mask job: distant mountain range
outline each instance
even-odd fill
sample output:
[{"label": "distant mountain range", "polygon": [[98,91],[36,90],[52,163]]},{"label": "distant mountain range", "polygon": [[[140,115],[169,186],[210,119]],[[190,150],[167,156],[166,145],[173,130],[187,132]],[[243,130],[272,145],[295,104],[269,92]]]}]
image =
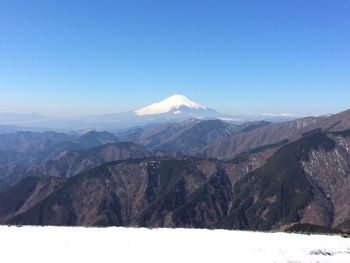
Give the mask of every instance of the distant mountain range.
[{"label": "distant mountain range", "polygon": [[27,114],[22,114],[6,113],[0,114],[0,134],[10,130],[16,130],[38,131],[39,128],[42,131],[49,130],[64,131],[84,129],[90,129],[107,130],[111,131],[119,129],[169,122],[180,122],[191,118],[204,119],[218,119],[238,123],[250,121],[259,121],[263,120],[273,122],[285,121],[294,119],[298,116],[287,114],[274,114],[266,113],[259,115],[236,115],[220,113],[213,109],[211,109],[194,102],[182,95],[173,95],[161,101],[139,109],[130,112],[93,116],[88,116],[65,118],[52,118],[33,113]]},{"label": "distant mountain range", "polygon": [[241,123],[224,121],[217,118],[204,118],[202,114],[209,109],[179,96],[131,112],[139,118],[148,118],[166,115],[177,116],[185,112],[185,120],[167,121],[119,130],[114,132],[87,130],[66,133],[50,131],[44,132],[17,131],[0,135],[0,224],[100,226],[187,227],[259,230],[318,231],[333,233],[345,233],[350,231],[350,127],[350,110],[333,115],[310,117],[275,123],[261,120]]}]

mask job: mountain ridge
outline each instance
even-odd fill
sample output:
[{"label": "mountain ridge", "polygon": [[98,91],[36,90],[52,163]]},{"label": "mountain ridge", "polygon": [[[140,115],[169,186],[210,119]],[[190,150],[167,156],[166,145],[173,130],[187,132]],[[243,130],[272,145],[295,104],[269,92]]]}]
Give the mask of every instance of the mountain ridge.
[{"label": "mountain ridge", "polygon": [[[171,158],[153,157],[107,163],[73,177],[68,178],[44,198],[40,198],[29,206],[18,212],[12,207],[7,207],[4,200],[15,193],[17,189],[25,187],[22,183],[5,193],[0,193],[1,215],[2,223],[13,224],[102,226],[170,227],[261,230],[265,231],[298,228],[304,225],[320,226],[331,231],[339,229],[348,232],[349,210],[341,208],[348,205],[345,196],[349,189],[349,179],[348,172],[344,170],[344,174],[332,174],[339,169],[339,162],[334,160],[345,158],[350,162],[349,152],[350,138],[348,132],[343,134],[325,133],[316,133],[285,145],[271,155],[265,157],[261,165],[255,166],[245,159],[234,162],[185,157],[179,158]],[[24,203],[32,194],[28,193],[18,198],[18,204]],[[323,166],[332,159],[334,163],[328,172]],[[328,199],[334,204],[331,208],[323,201]],[[330,184],[325,182],[333,177],[335,181]],[[30,189],[36,189],[37,178]],[[337,157],[339,150],[343,155]]]}]

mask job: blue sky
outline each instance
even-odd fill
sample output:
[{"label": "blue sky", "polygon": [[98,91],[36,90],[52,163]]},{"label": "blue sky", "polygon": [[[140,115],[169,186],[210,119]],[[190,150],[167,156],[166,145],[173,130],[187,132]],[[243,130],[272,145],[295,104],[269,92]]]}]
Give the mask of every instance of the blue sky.
[{"label": "blue sky", "polygon": [[183,94],[194,101],[227,113],[255,113],[272,112],[276,113],[317,114],[338,112],[350,107],[350,0],[295,0],[291,1],[271,0],[226,0],[127,0],[123,1],[101,0],[90,1],[86,0],[30,0],[0,0],[0,112],[37,112],[49,115],[84,115],[127,111],[162,99],[173,94]]}]

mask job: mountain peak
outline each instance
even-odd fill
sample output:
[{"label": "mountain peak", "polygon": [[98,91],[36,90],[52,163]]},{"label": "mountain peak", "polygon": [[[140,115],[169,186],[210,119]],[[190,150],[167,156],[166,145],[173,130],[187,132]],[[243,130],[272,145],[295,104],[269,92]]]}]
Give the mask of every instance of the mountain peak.
[{"label": "mountain peak", "polygon": [[186,107],[193,110],[204,109],[205,111],[206,107],[203,106],[190,100],[184,96],[183,95],[175,94],[161,101],[139,109],[134,112],[137,116],[152,115],[166,113],[171,112],[169,111],[174,111],[174,114],[180,113],[179,108],[182,107]]}]

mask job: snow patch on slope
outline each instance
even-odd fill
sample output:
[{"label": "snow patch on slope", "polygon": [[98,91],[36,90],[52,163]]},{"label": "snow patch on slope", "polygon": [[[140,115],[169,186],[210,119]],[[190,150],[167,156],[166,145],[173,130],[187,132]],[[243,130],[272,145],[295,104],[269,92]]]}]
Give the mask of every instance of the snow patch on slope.
[{"label": "snow patch on slope", "polygon": [[150,115],[160,114],[165,113],[172,111],[176,111],[173,113],[178,114],[182,112],[178,110],[182,107],[186,107],[193,110],[203,109],[204,110],[207,108],[203,106],[190,100],[184,96],[182,95],[173,95],[159,102],[155,103],[152,104],[146,107],[138,109],[134,113],[139,116]]}]

